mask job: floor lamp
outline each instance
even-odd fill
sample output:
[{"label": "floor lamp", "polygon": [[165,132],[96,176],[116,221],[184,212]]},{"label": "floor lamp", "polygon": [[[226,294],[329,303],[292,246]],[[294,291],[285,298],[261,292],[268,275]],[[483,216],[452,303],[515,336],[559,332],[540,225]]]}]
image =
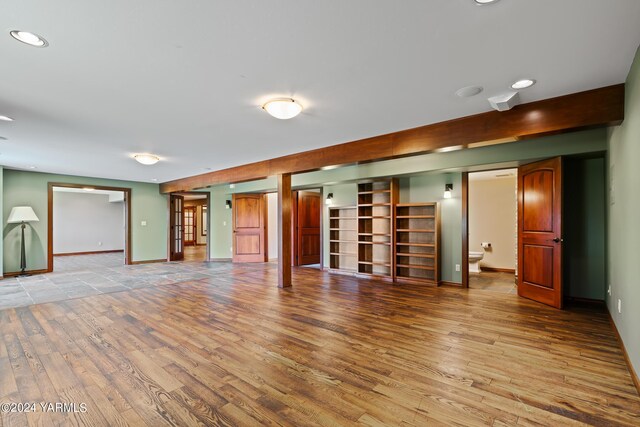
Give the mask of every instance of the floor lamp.
[{"label": "floor lamp", "polygon": [[28,206],[21,206],[17,207],[13,207],[7,221],[9,223],[21,223],[21,258],[20,265],[21,271],[20,275],[25,277],[26,262],[25,239],[24,233],[25,233],[26,222],[37,222],[39,220],[32,208]]}]

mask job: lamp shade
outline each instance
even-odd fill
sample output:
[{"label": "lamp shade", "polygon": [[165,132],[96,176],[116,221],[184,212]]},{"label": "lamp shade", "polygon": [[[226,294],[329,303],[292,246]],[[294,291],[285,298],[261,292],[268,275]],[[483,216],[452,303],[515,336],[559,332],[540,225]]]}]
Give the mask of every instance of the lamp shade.
[{"label": "lamp shade", "polygon": [[32,208],[29,206],[19,206],[17,207],[13,207],[8,218],[7,223],[34,222],[40,221],[39,220]]}]

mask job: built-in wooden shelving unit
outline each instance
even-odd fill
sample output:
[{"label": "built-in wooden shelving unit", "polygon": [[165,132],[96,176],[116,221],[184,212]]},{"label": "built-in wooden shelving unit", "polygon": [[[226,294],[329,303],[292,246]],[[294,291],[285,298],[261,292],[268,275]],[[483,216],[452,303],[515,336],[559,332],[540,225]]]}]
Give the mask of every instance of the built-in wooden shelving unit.
[{"label": "built-in wooden shelving unit", "polygon": [[344,207],[329,207],[330,237],[329,241],[330,247],[330,271],[342,273],[356,273],[358,269],[358,229],[357,206],[346,206]]},{"label": "built-in wooden shelving unit", "polygon": [[440,268],[439,251],[440,229],[439,207],[437,203],[413,203],[411,204],[396,204],[395,209],[395,277],[397,282],[426,283],[437,285],[439,281]]},{"label": "built-in wooden shelving unit", "polygon": [[357,272],[361,275],[369,275],[392,280],[394,275],[393,256],[393,244],[394,240],[393,225],[394,206],[398,200],[398,187],[396,179],[367,182],[358,184],[358,201],[357,205],[358,227],[358,261]]}]

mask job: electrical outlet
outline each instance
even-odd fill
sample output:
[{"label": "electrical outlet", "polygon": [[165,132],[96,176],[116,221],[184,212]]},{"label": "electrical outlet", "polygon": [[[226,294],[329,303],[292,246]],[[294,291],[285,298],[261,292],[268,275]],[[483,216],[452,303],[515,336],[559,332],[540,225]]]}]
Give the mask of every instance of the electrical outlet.
[{"label": "electrical outlet", "polygon": [[612,294],[612,288],[610,284],[609,284],[607,292],[610,297]]},{"label": "electrical outlet", "polygon": [[455,266],[455,270],[456,272],[460,272],[461,271],[461,267],[460,264],[456,264]]},{"label": "electrical outlet", "polygon": [[147,226],[147,221],[143,220],[142,222],[141,220],[141,226]]},{"label": "electrical outlet", "polygon": [[618,299],[618,313],[622,314],[622,304],[621,299]]}]

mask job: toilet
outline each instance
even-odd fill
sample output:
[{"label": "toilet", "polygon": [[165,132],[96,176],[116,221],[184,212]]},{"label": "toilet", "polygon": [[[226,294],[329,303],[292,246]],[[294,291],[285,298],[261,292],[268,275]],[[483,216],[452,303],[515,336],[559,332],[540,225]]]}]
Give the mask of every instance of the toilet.
[{"label": "toilet", "polygon": [[478,252],[470,251],[469,254],[469,272],[472,273],[480,273],[481,271],[479,263],[483,259],[484,255],[484,252]]}]

